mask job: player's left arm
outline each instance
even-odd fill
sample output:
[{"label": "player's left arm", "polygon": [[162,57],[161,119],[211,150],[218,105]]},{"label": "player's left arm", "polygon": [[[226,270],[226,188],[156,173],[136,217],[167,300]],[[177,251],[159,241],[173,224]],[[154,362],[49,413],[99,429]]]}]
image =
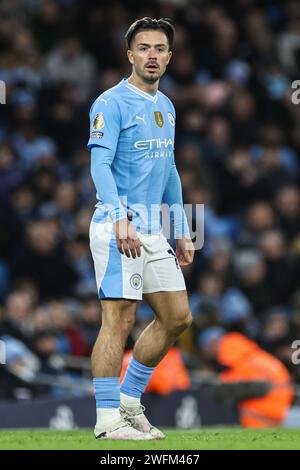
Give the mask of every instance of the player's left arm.
[{"label": "player's left arm", "polygon": [[187,220],[183,205],[182,188],[180,179],[174,160],[171,169],[163,195],[162,202],[168,204],[169,208],[174,208],[170,212],[171,216],[171,220],[174,226],[174,229],[176,241],[176,255],[181,266],[185,266],[192,263],[194,256],[194,247],[191,239]]}]

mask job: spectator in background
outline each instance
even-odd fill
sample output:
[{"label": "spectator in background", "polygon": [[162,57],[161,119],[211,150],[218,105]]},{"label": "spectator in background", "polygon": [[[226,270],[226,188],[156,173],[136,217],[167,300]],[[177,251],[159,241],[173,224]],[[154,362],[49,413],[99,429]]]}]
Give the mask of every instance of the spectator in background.
[{"label": "spectator in background", "polygon": [[260,145],[253,145],[250,150],[251,156],[256,164],[262,160],[265,152],[269,150],[275,151],[278,156],[278,162],[283,172],[285,172],[293,179],[299,175],[299,163],[296,154],[291,147],[287,146],[284,141],[285,134],[279,126],[270,122],[263,126],[260,132]]},{"label": "spectator in background", "polygon": [[38,7],[32,14],[30,20],[30,27],[34,34],[39,40],[38,45],[41,53],[46,53],[54,47],[58,40],[62,38],[64,32],[66,19],[63,14],[62,4],[56,0],[43,0],[42,2],[38,2]]},{"label": "spectator in background", "polygon": [[9,198],[10,192],[22,182],[23,177],[22,173],[18,167],[17,161],[13,151],[9,144],[4,142],[0,143],[0,198],[3,205],[7,205]]},{"label": "spectator in background", "polygon": [[248,209],[245,215],[245,222],[244,227],[241,228],[241,232],[239,234],[239,244],[242,246],[253,246],[257,245],[261,236],[266,230],[270,229],[275,228],[276,224],[276,215],[270,203],[263,201],[258,201],[248,206]]},{"label": "spectator in background", "polygon": [[98,336],[101,323],[101,317],[102,313],[100,304],[97,297],[94,295],[89,297],[88,297],[83,301],[82,310],[81,316],[79,320],[79,325],[84,337],[84,340],[87,346],[87,357],[91,354],[93,347]]},{"label": "spectator in background", "polygon": [[249,389],[248,396],[238,400],[239,417],[241,425],[245,427],[258,428],[278,427],[283,424],[291,406],[293,398],[293,387],[290,381],[290,375],[282,363],[272,355],[262,350],[255,342],[251,341],[239,333],[232,333],[224,334],[223,330],[219,330],[213,335],[208,335],[207,330],[200,339],[200,343],[205,351],[206,355],[213,360],[217,360],[220,365],[226,368],[219,376],[220,382],[232,384],[237,383],[251,385],[251,382],[258,381],[262,381],[269,385],[270,389],[258,397]]},{"label": "spectator in background", "polygon": [[83,49],[81,40],[79,36],[73,33],[67,36],[60,44],[57,48],[50,52],[46,60],[45,67],[45,72],[47,79],[50,83],[72,83],[76,88],[78,102],[87,99],[91,93],[97,71],[95,60],[93,58],[87,51]]},{"label": "spectator in background", "polygon": [[234,257],[234,268],[238,286],[243,293],[250,301],[253,307],[255,314],[259,316],[263,313],[263,311],[271,307],[274,301],[273,296],[272,287],[267,277],[267,271],[266,262],[261,253],[254,249],[244,249],[237,252]]},{"label": "spectator in background", "polygon": [[95,293],[95,280],[93,266],[90,255],[89,242],[87,237],[83,235],[77,235],[74,239],[68,242],[67,247],[67,251],[70,264],[73,268],[77,275],[78,280],[75,287],[75,291],[78,296],[82,297],[91,294]]},{"label": "spectator in background", "polygon": [[16,290],[9,294],[6,300],[3,318],[0,324],[0,336],[9,336],[18,339],[28,347],[32,349],[32,341],[33,329],[32,324],[34,307],[35,307],[33,298],[28,291]]},{"label": "spectator in background", "polygon": [[54,205],[62,228],[65,235],[68,239],[74,238],[76,233],[75,222],[75,217],[78,211],[79,207],[79,201],[78,196],[79,196],[74,183],[70,181],[66,181],[59,183],[54,192]]},{"label": "spectator in background", "polygon": [[267,272],[266,276],[272,288],[272,300],[276,305],[287,304],[289,299],[293,292],[297,283],[294,282],[294,277],[296,273],[294,264],[293,264],[288,256],[285,241],[282,232],[278,230],[268,230],[262,235],[259,246],[266,261]]},{"label": "spectator in background", "polygon": [[227,290],[221,299],[220,312],[219,316],[220,318],[220,324],[224,325],[228,331],[236,331],[242,333],[251,338],[255,339],[258,337],[259,329],[259,323],[254,314],[252,306],[246,297],[238,289],[233,287]]},{"label": "spectator in background", "polygon": [[16,254],[13,267],[13,274],[14,278],[18,278],[26,276],[34,281],[38,287],[41,299],[54,298],[73,294],[77,276],[67,259],[64,247],[59,240],[59,228],[57,219],[45,219],[32,222],[27,226],[25,244],[19,248]]},{"label": "spectator in background", "polygon": [[41,136],[38,131],[37,125],[33,122],[24,124],[15,135],[13,140],[15,149],[18,154],[20,158],[21,163],[27,170],[33,167],[35,163],[42,160],[46,155],[47,159],[51,159],[55,160],[56,147],[54,143],[51,138],[45,136]]},{"label": "spectator in background", "polygon": [[291,361],[291,345],[293,341],[293,337],[289,320],[289,315],[284,308],[276,307],[265,313],[263,321],[263,325],[260,336],[260,343],[262,347],[280,359],[290,372],[293,372],[294,367]]},{"label": "spectator in background", "polygon": [[276,192],[275,197],[275,206],[279,219],[279,224],[287,238],[288,242],[292,242],[300,236],[300,193],[299,188],[293,185],[286,185],[288,186],[283,186]]},{"label": "spectator in background", "polygon": [[49,312],[51,319],[52,329],[56,336],[56,351],[65,354],[77,356],[85,356],[87,352],[87,346],[84,337],[77,324],[76,319],[72,318],[70,311],[68,311],[68,306],[63,302],[52,301],[48,305]]},{"label": "spectator in background", "polygon": [[[210,122],[206,140],[204,144],[204,156],[205,156],[213,161],[218,161],[222,162],[227,155],[231,148],[231,144],[232,132],[230,122],[222,116],[214,116]],[[202,116],[202,119],[205,119],[205,116]]]},{"label": "spectator in background", "polygon": [[29,399],[37,395],[45,393],[48,391],[47,387],[40,386],[34,383],[34,379],[40,366],[39,358],[20,340],[10,335],[0,335],[0,339],[6,343],[6,364],[0,368],[0,398],[5,399]]},{"label": "spectator in background", "polygon": [[249,92],[242,90],[238,90],[233,96],[231,100],[230,107],[230,119],[232,123],[232,134],[238,136],[238,141],[243,144],[249,144],[254,141],[258,131],[258,126],[256,116],[256,103],[254,97]]},{"label": "spectator in background", "polygon": [[32,218],[34,214],[35,204],[35,196],[33,191],[27,184],[22,184],[15,188],[10,194],[10,208],[12,215],[12,219],[15,223],[23,228]]},{"label": "spectator in background", "polygon": [[230,239],[221,237],[212,239],[210,248],[211,250],[207,261],[210,270],[223,279],[225,286],[229,286],[233,285],[234,280],[233,275],[232,258],[233,250],[233,245]]}]

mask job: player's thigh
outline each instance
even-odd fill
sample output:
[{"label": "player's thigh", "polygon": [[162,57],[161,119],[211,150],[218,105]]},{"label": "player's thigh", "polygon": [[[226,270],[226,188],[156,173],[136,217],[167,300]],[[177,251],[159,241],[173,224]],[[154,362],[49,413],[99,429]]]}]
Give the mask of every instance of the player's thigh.
[{"label": "player's thigh", "polygon": [[145,264],[143,274],[144,281],[143,292],[145,299],[153,310],[157,318],[162,322],[169,326],[181,324],[187,324],[191,322],[191,317],[186,290],[185,282],[182,271],[177,259],[174,251],[162,233],[158,238],[156,236],[153,244],[151,239],[146,246],[145,253]]},{"label": "player's thigh", "polygon": [[162,324],[165,324],[167,328],[170,327],[182,326],[187,327],[191,324],[192,318],[189,306],[188,298],[186,290],[179,291],[163,291],[144,294],[144,298],[154,312],[155,316],[160,320]]}]

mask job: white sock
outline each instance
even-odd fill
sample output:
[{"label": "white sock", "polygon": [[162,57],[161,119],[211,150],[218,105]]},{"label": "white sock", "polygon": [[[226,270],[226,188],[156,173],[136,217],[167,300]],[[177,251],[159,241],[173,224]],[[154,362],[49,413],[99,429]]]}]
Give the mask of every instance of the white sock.
[{"label": "white sock", "polygon": [[98,408],[96,409],[97,413],[97,419],[96,428],[99,433],[99,431],[101,432],[110,429],[108,430],[113,429],[114,425],[115,424],[116,424],[120,421],[121,417],[119,408]]},{"label": "white sock", "polygon": [[133,397],[125,394],[121,392],[120,395],[120,403],[123,408],[128,409],[128,408],[133,409],[139,408],[141,404],[140,398]]}]

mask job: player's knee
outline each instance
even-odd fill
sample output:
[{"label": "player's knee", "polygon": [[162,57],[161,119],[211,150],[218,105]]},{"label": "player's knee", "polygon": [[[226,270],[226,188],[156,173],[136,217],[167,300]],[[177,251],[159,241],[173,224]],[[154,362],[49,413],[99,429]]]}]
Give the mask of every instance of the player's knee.
[{"label": "player's knee", "polygon": [[116,311],[112,311],[110,312],[106,312],[106,314],[102,316],[102,324],[101,328],[104,329],[114,332],[120,330],[121,330],[121,317],[120,312]]},{"label": "player's knee", "polygon": [[181,318],[181,326],[183,330],[183,331],[190,327],[192,322],[192,315],[190,311],[191,310],[186,310],[188,311],[184,312]]},{"label": "player's knee", "polygon": [[135,321],[135,315],[126,315],[125,317],[121,319],[121,329],[124,337],[126,340],[131,331],[134,325]]},{"label": "player's knee", "polygon": [[187,311],[182,311],[174,318],[173,323],[172,321],[170,325],[171,329],[171,333],[175,336],[178,336],[190,326],[192,322],[192,317],[191,313],[188,309]]},{"label": "player's knee", "polygon": [[112,304],[102,312],[102,325],[107,327],[112,331],[117,331],[130,330],[134,324],[135,316],[135,310],[133,307],[133,305],[127,302],[121,302],[117,304]]},{"label": "player's knee", "polygon": [[131,330],[135,322],[135,316],[133,315],[131,316],[126,316],[126,317],[121,319],[121,324],[123,328],[124,329],[129,330],[127,329]]}]

